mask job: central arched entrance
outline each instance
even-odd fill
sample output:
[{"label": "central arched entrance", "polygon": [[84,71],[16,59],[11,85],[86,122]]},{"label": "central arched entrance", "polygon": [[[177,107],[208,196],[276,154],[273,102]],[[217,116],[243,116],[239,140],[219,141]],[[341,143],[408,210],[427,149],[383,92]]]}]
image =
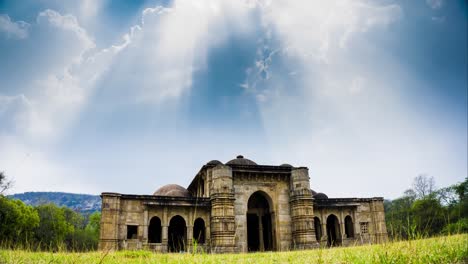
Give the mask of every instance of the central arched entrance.
[{"label": "central arched entrance", "polygon": [[341,236],[340,227],[338,219],[335,215],[332,214],[328,216],[326,225],[327,233],[327,241],[328,246],[337,246],[341,245]]},{"label": "central arched entrance", "polygon": [[169,252],[180,252],[185,250],[186,242],[186,234],[187,232],[186,227],[186,223],[184,219],[180,216],[178,215],[171,218],[169,226],[168,231],[168,248]]},{"label": "central arched entrance", "polygon": [[247,239],[248,251],[269,251],[274,249],[274,242],[272,217],[270,205],[267,199],[267,194],[257,191],[251,195],[248,201],[247,220]]}]

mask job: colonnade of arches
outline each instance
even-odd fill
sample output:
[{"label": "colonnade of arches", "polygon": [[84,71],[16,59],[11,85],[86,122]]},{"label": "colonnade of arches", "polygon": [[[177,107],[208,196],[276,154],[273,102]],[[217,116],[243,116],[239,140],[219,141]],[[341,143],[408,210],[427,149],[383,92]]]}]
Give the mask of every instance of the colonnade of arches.
[{"label": "colonnade of arches", "polygon": [[[247,206],[246,218],[247,222],[247,247],[248,251],[268,251],[275,250],[275,223],[272,209],[271,200],[267,194],[258,190],[252,194],[249,198]],[[162,243],[162,238],[167,237],[168,252],[178,252],[187,250],[187,225],[185,219],[179,215],[175,215],[170,219],[167,231],[167,236],[163,236],[163,230],[161,220],[158,216],[154,216],[150,220],[148,228],[148,243]],[[326,219],[326,223],[322,224],[319,217],[314,217],[314,224],[316,240],[321,241],[326,234],[328,246],[338,246],[342,244],[342,238],[353,238],[355,234],[353,220],[351,216],[347,215],[342,222],[344,226],[344,236],[342,236],[341,224],[338,217],[333,214],[329,214]],[[200,244],[204,244],[206,239],[206,225],[203,218],[196,218],[193,224],[192,240]]]},{"label": "colonnade of arches", "polygon": [[[168,252],[179,252],[187,250],[187,227],[185,219],[181,215],[176,215],[171,218],[167,231],[167,236]],[[162,243],[163,231],[160,218],[156,216],[151,218],[148,228],[148,243]],[[193,241],[200,244],[204,244],[206,239],[206,227],[205,222],[202,218],[198,218],[194,220],[192,236]]]},{"label": "colonnade of arches", "polygon": [[[326,226],[325,224],[326,229],[327,245],[330,246],[338,246],[342,244],[342,239],[340,222],[337,216],[333,214],[329,214],[326,220]],[[345,238],[353,238],[355,234],[354,231],[354,224],[351,216],[347,215],[344,219],[344,226]],[[314,224],[316,239],[317,241],[321,241],[324,234],[322,229],[322,224],[319,217],[314,217]]]}]

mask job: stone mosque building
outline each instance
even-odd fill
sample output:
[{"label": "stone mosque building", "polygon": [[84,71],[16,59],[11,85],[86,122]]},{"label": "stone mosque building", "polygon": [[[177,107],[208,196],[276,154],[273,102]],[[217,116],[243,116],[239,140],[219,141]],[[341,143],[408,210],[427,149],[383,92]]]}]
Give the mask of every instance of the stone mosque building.
[{"label": "stone mosque building", "polygon": [[203,165],[187,188],[172,184],[161,187],[152,195],[141,195],[112,193],[108,192],[102,193],[102,212],[99,248],[103,250],[144,249],[160,252],[178,252],[202,249],[206,252],[221,252],[280,251],[315,248],[323,246],[342,246],[358,244],[385,242],[387,238],[383,198],[330,198],[311,189],[308,167],[294,167],[288,164],[276,166],[268,165],[260,165],[240,155],[236,158],[226,163],[214,160]]}]

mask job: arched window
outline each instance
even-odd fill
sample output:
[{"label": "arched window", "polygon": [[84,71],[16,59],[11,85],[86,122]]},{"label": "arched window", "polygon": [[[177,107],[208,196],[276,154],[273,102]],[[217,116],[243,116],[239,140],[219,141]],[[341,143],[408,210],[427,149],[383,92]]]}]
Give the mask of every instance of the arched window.
[{"label": "arched window", "polygon": [[354,236],[354,231],[353,222],[351,216],[350,217],[349,215],[345,217],[345,233],[347,238],[353,238]]},{"label": "arched window", "polygon": [[201,218],[197,218],[194,223],[193,232],[193,239],[199,243],[200,244],[206,243],[205,242],[205,223],[203,219]]},{"label": "arched window", "polygon": [[322,236],[322,229],[320,219],[318,217],[314,217],[314,224],[316,239],[318,241],[320,241]]},{"label": "arched window", "polygon": [[161,221],[159,217],[155,216],[156,217],[151,218],[149,227],[148,228],[148,237],[149,243],[161,243],[161,229],[162,231],[161,225]]}]

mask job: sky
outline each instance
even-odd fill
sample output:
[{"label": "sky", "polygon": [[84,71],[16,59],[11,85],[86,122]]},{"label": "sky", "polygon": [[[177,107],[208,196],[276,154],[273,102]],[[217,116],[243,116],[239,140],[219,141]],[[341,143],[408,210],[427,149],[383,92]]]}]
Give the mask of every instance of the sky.
[{"label": "sky", "polygon": [[57,191],[97,194],[104,192],[151,194],[159,187],[172,182],[187,187],[202,165],[214,159],[226,162],[241,154],[259,164],[274,165],[285,163],[309,168],[311,188],[332,197],[374,197],[397,198],[411,186],[414,177],[423,174],[434,177],[437,187],[443,187],[463,181],[467,175],[468,65],[467,44],[468,6],[467,1],[423,0],[414,1],[392,0],[311,1],[277,0],[174,1],[46,0],[0,0],[0,168],[15,184],[10,193],[33,191]]}]

